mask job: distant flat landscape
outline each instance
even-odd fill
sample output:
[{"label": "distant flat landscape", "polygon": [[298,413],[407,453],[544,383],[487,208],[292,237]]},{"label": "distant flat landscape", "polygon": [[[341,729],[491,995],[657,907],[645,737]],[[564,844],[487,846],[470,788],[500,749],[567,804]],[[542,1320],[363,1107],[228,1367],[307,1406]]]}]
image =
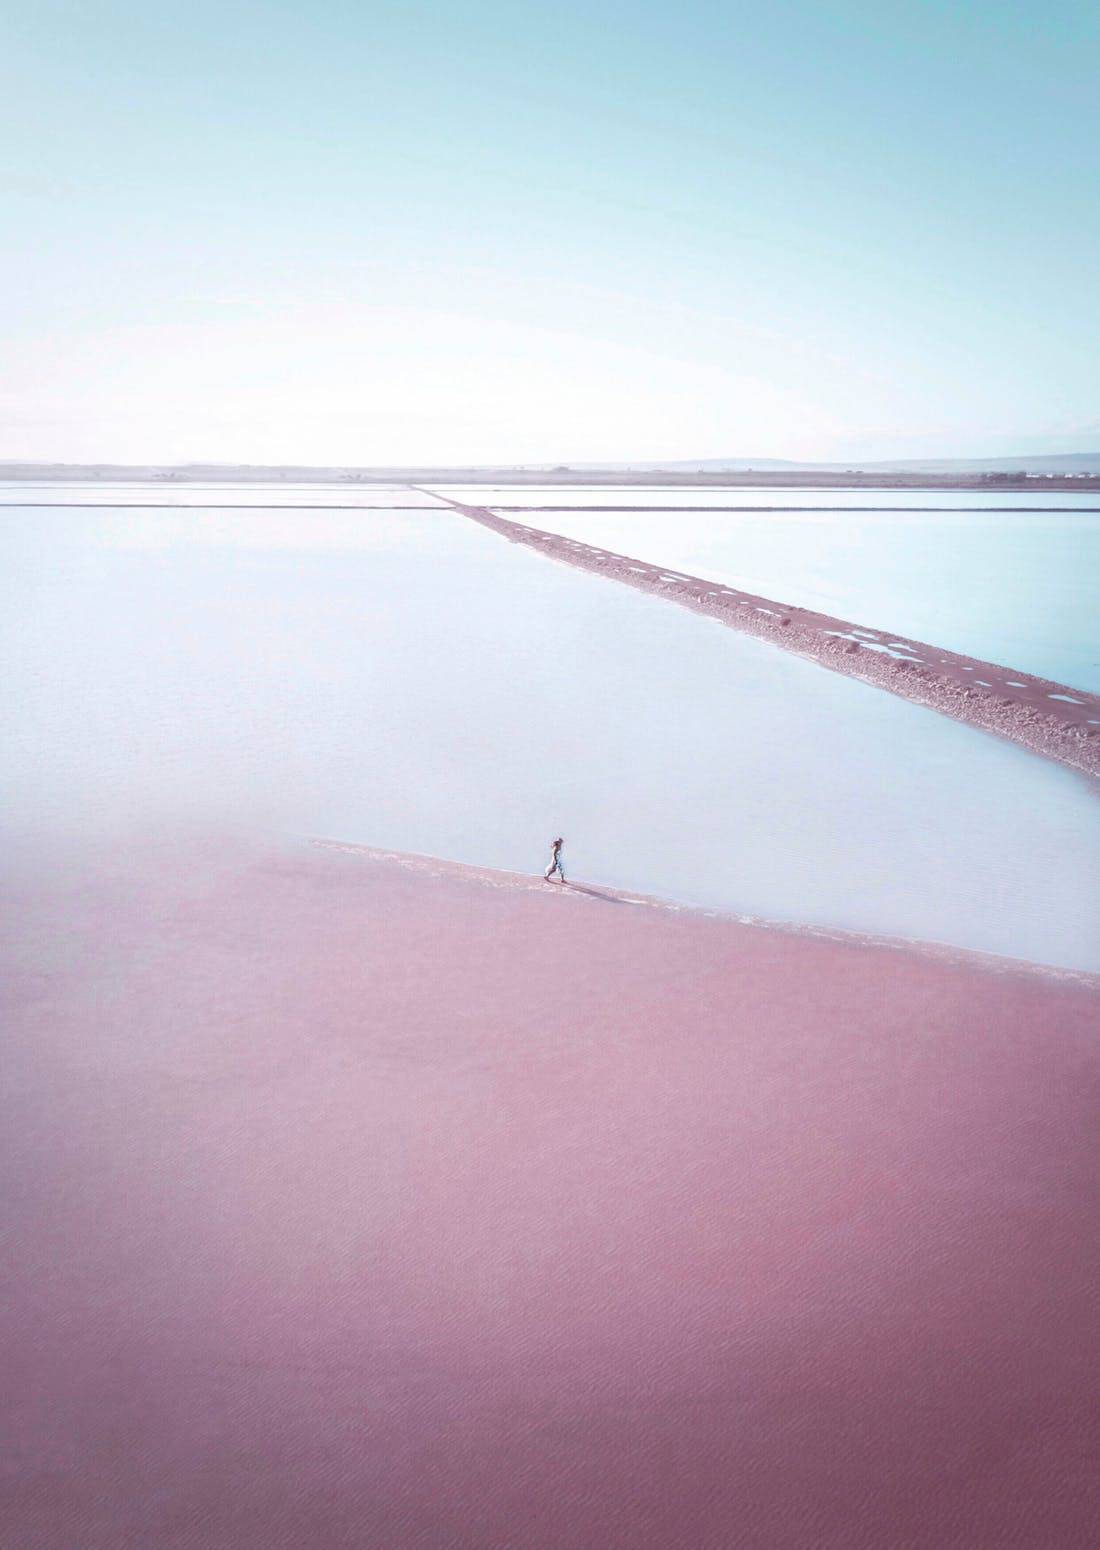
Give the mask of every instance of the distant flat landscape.
[{"label": "distant flat landscape", "polygon": [[785,462],[776,459],[653,463],[443,466],[331,466],[194,463],[185,465],[0,462],[0,480],[47,481],[268,483],[479,484],[502,482],[517,485],[637,485],[678,487],[790,487],[908,489],[1100,489],[1100,452],[994,460],[941,460],[853,465]]}]

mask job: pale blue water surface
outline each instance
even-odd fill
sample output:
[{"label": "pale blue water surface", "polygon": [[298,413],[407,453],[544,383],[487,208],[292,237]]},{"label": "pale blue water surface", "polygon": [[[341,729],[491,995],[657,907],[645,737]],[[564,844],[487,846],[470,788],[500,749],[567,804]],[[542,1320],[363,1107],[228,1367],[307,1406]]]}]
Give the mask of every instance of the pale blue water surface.
[{"label": "pale blue water surface", "polygon": [[568,864],[578,877],[691,903],[788,920],[938,940],[1059,964],[1100,968],[1100,802],[1088,782],[1023,751],[623,586],[555,564],[448,513],[7,511],[1,514],[4,817],[9,837],[77,831],[125,837],[143,827],[193,823],[309,833],[537,873],[553,833],[566,835]]},{"label": "pale blue water surface", "polygon": [[582,541],[799,606],[820,610],[868,627],[890,631],[1082,689],[1100,692],[1100,512],[1053,513],[993,512],[975,508],[966,512],[721,512],[535,512],[516,519]]},{"label": "pale blue water surface", "polygon": [[0,506],[85,506],[121,508],[158,506],[292,508],[362,507],[386,509],[441,507],[444,503],[429,493],[403,486],[385,486],[354,482],[242,482],[194,481],[167,478],[141,481],[95,480],[0,481]]},{"label": "pale blue water surface", "polygon": [[1100,511],[1100,490],[1076,492],[1038,490],[998,492],[995,488],[979,491],[896,489],[891,490],[768,486],[763,488],[742,485],[725,487],[597,485],[588,486],[478,485],[444,485],[429,483],[424,488],[460,503],[506,509],[641,508],[674,510],[739,508],[744,509],[921,509],[961,511],[1051,509]]}]

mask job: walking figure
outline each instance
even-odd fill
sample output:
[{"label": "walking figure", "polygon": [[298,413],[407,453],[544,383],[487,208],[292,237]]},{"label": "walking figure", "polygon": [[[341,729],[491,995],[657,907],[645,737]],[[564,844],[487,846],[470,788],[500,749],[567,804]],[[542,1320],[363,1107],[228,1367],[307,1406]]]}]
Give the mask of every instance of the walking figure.
[{"label": "walking figure", "polygon": [[566,881],[561,855],[563,839],[559,837],[552,841],[552,853],[551,862],[544,874],[545,880],[550,881],[556,877],[563,885]]}]

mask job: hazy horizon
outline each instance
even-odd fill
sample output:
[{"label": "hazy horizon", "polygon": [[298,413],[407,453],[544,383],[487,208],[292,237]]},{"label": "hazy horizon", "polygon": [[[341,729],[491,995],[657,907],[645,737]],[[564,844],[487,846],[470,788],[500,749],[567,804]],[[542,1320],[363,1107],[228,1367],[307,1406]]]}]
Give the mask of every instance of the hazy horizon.
[{"label": "hazy horizon", "polygon": [[239,470],[298,469],[331,472],[345,468],[380,473],[424,470],[525,471],[659,472],[663,470],[690,472],[776,472],[788,467],[793,471],[864,469],[934,469],[947,464],[961,472],[979,471],[988,464],[1021,462],[1062,465],[1086,461],[1100,472],[1100,450],[1057,453],[1029,453],[1025,451],[940,457],[930,453],[926,458],[900,459],[797,460],[765,457],[679,458],[646,457],[629,460],[576,460],[513,462],[493,458],[482,463],[448,463],[360,464],[349,461],[310,464],[289,460],[272,463],[252,463],[237,459],[198,458],[172,463],[143,458],[125,463],[103,459],[60,460],[0,457],[0,467],[93,467],[131,469],[169,469],[176,471],[211,469]]},{"label": "hazy horizon", "polygon": [[246,1],[233,9],[113,0],[91,9],[48,0],[8,19],[4,108],[10,157],[2,174],[9,231],[0,258],[5,340],[0,458],[33,461],[462,465],[752,457],[835,462],[1076,452],[1100,442],[1100,291],[1096,286],[1099,20],[1084,4],[876,7],[867,3],[688,6],[630,15],[603,4],[553,8],[354,6],[339,0],[314,13]]}]

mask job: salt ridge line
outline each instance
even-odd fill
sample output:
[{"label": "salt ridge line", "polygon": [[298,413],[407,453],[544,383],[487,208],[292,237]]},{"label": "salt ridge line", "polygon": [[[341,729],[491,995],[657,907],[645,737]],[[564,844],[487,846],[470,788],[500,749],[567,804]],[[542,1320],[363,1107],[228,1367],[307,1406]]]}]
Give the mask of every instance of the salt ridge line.
[{"label": "salt ridge line", "polygon": [[682,915],[841,945],[904,953],[996,974],[1018,973],[1075,984],[1100,994],[1100,974],[965,948],[934,940],[891,936],[783,920],[671,901],[655,896],[602,887],[571,879],[564,885],[552,884],[536,873],[517,873],[416,853],[401,851],[313,835],[308,842],[314,848],[348,855],[359,860],[392,865],[439,879],[452,878],[484,887],[512,892],[537,892],[550,898],[585,903],[599,901],[645,909],[659,913]]},{"label": "salt ridge line", "polygon": [[1088,776],[1100,777],[1100,698],[1068,686],[911,639],[732,588],[511,521],[484,507],[468,506],[440,495],[455,511],[516,543],[521,543],[562,562],[663,597],[837,671],[883,689],[956,720],[1000,736]]}]

